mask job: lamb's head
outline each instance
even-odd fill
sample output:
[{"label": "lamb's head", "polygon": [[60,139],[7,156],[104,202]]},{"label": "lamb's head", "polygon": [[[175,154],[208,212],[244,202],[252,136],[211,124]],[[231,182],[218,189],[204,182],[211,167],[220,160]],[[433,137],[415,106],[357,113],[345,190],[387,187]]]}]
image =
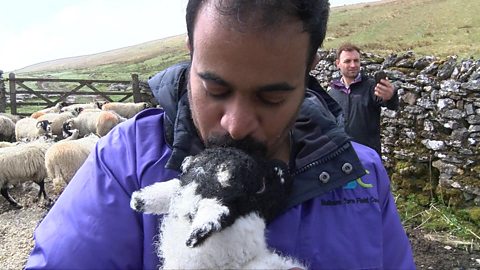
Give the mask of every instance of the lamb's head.
[{"label": "lamb's head", "polygon": [[255,212],[267,221],[273,218],[283,209],[291,184],[291,180],[288,176],[287,167],[283,162],[268,160],[251,156],[236,148],[217,147],[207,149],[195,156],[186,157],[182,165],[182,172],[179,179],[154,184],[132,194],[131,206],[134,210],[150,213],[160,214],[167,213],[172,218],[177,219],[184,224],[188,224],[189,229],[186,244],[191,247],[199,245],[213,233],[222,230],[234,223],[237,218]]},{"label": "lamb's head", "polygon": [[[282,210],[291,182],[287,172],[287,167],[283,162],[266,160],[248,155],[244,152],[235,148],[228,148],[218,147],[205,150],[195,157],[187,157],[182,165],[182,172],[180,179],[186,191],[191,190],[194,194],[181,192],[179,196],[193,196],[197,198],[185,214],[191,221],[191,233],[186,245],[193,247],[202,243],[208,236],[233,224],[237,218],[255,211],[268,221]],[[183,201],[189,198],[182,198]]]}]

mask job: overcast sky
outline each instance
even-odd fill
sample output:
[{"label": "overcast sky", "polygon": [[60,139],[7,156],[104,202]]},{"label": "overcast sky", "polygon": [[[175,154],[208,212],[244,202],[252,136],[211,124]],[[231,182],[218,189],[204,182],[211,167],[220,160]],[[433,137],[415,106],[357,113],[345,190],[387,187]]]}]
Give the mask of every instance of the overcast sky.
[{"label": "overcast sky", "polygon": [[[7,0],[0,3],[0,70],[7,72],[41,62],[63,58],[97,53],[133,45],[170,36],[186,33],[186,29],[184,19],[187,0],[41,0]],[[330,0],[331,6],[338,6],[364,2],[371,2],[377,0]]]}]

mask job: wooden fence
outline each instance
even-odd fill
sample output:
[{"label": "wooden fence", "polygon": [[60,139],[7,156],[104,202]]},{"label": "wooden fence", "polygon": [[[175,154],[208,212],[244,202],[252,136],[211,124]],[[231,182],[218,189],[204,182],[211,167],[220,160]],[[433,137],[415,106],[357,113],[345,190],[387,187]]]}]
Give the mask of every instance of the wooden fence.
[{"label": "wooden fence", "polygon": [[[140,89],[140,83],[137,74],[131,74],[131,81],[123,80],[101,80],[79,79],[64,79],[42,78],[22,78],[16,77],[14,73],[10,73],[8,79],[2,79],[2,75],[0,72],[0,112],[5,112],[7,107],[10,107],[10,113],[18,115],[26,115],[30,114],[17,111],[20,106],[38,106],[51,107],[59,102],[66,101],[69,96],[78,96],[95,95],[105,100],[110,102],[114,101],[110,96],[122,96],[116,101],[123,102],[132,97],[134,102],[140,102],[144,99]],[[33,89],[36,87],[27,86],[25,82],[35,82],[36,86],[40,85],[44,82],[64,83],[68,83],[71,89],[52,90],[42,89]],[[132,86],[130,91],[100,91],[97,86],[103,84],[107,85],[120,84]],[[19,102],[18,98],[22,93],[38,99],[34,102],[25,101]],[[6,81],[9,86],[9,91],[6,91]],[[11,100],[7,103],[7,97]],[[85,89],[88,91],[83,91]]]}]

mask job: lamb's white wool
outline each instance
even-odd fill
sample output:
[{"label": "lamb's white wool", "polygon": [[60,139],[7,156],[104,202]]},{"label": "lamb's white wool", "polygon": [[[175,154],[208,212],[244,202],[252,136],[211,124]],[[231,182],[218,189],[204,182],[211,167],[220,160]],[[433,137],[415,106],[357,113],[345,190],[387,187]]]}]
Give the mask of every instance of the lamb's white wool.
[{"label": "lamb's white wool", "polygon": [[217,176],[216,174],[217,179],[222,186],[223,187],[230,186],[229,181],[231,177],[231,174],[226,165],[226,164],[222,163],[224,164],[220,164],[217,171]]},{"label": "lamb's white wool", "polygon": [[274,168],[275,172],[276,172],[278,177],[283,185],[284,182],[285,183],[284,173],[283,170],[282,170],[279,168]]},{"label": "lamb's white wool", "polygon": [[[216,199],[209,198],[199,200],[198,206],[197,213],[191,225],[190,235],[201,234],[205,232],[215,232],[221,230],[222,226],[220,222],[221,218],[229,215],[229,209]],[[197,243],[197,239],[189,239],[186,244],[190,247],[194,247]]]},{"label": "lamb's white wool", "polygon": [[172,180],[165,182],[156,183],[149,186],[145,187],[140,190],[133,193],[130,203],[130,208],[149,214],[163,214],[168,212],[169,206],[171,198],[176,193],[180,186],[180,180],[176,179],[172,179]]},{"label": "lamb's white wool", "polygon": [[182,165],[182,173],[179,179],[153,184],[133,193],[130,206],[134,209],[148,213],[164,214],[160,230],[160,241],[158,245],[158,256],[163,260],[163,269],[287,269],[297,267],[306,268],[293,259],[279,255],[268,249],[264,234],[267,218],[271,220],[280,210],[287,195],[290,180],[283,172],[286,168],[285,164],[274,161],[267,161],[249,156],[237,149],[225,148],[208,149],[194,157],[187,157]]}]

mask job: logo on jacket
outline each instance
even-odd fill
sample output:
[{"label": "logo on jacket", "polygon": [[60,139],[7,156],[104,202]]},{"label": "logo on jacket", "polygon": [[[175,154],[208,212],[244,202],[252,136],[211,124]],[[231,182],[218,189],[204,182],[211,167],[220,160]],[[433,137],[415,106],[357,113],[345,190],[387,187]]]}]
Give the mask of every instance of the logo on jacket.
[{"label": "logo on jacket", "polygon": [[[354,189],[358,186],[365,188],[371,188],[374,186],[371,184],[363,182],[363,181],[360,176],[359,178],[356,179],[346,184],[343,188],[344,189]],[[368,173],[369,175],[369,171],[367,170],[365,170],[367,175]]]}]

